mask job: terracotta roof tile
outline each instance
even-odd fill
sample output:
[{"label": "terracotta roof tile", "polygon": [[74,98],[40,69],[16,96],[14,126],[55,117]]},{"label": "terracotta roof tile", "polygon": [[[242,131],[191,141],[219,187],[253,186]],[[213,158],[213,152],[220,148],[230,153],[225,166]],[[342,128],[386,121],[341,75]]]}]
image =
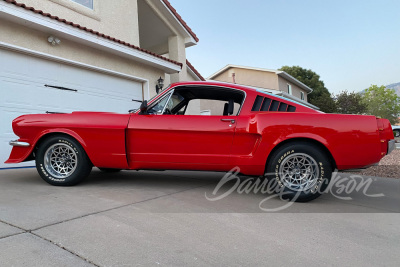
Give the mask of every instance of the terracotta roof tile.
[{"label": "terracotta roof tile", "polygon": [[189,68],[203,81],[207,81],[205,79],[194,67],[187,59],[186,62],[186,63]]},{"label": "terracotta roof tile", "polygon": [[41,15],[58,21],[74,27],[97,35],[113,41],[124,45],[134,49],[154,56],[182,67],[183,65],[182,63],[172,60],[139,47],[131,44],[112,37],[98,32],[83,26],[74,23],[58,17],[59,16],[53,16],[49,13],[45,13],[41,10],[36,10],[35,8],[26,6],[25,4],[16,2],[15,0],[2,0],[6,2],[17,6]]},{"label": "terracotta roof tile", "polygon": [[198,37],[196,35],[192,30],[182,18],[177,12],[175,8],[174,9],[168,0],[162,0],[164,3],[171,11],[175,16],[192,36],[196,41],[197,42],[199,41]]}]

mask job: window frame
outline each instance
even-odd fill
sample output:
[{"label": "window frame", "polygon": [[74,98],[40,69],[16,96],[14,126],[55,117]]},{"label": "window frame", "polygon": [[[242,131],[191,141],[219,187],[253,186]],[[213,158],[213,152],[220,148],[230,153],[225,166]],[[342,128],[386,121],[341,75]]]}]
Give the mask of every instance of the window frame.
[{"label": "window frame", "polygon": [[88,0],[91,1],[91,7],[88,6],[80,2],[83,0],[69,0],[71,1],[82,6],[87,8],[91,10],[94,10],[94,1],[96,0]]},{"label": "window frame", "polygon": [[[247,97],[247,95],[246,91],[241,89],[229,87],[216,85],[201,85],[201,87],[211,87],[225,89],[236,91],[240,91],[243,95],[243,99],[240,105],[240,107],[236,115],[230,115],[233,116],[239,116],[241,112]],[[199,85],[194,84],[192,85],[184,85],[184,87],[199,87]],[[173,90],[178,87],[183,85],[177,85]],[[221,115],[211,115],[214,116],[223,116]],[[200,116],[205,116],[203,115],[197,115]]]},{"label": "window frame", "polygon": [[288,83],[287,86],[287,93],[291,95],[293,95],[292,92],[292,88],[291,84]]},{"label": "window frame", "polygon": [[47,0],[64,7],[80,14],[98,21],[101,21],[99,10],[99,1],[95,0],[93,0],[93,9],[88,8],[85,6],[73,1],[69,0]]},{"label": "window frame", "polygon": [[159,103],[165,99],[163,98],[167,98],[166,104],[164,105],[162,110],[160,114],[148,114],[151,115],[163,115],[168,102],[169,102],[170,99],[172,95],[175,90],[174,89],[172,90],[166,94],[162,96],[158,99],[156,100],[158,101],[153,101],[149,107],[148,108],[149,111],[151,109]]},{"label": "window frame", "polygon": [[[160,94],[153,97],[153,99],[150,99],[149,107],[148,109],[152,108],[155,105],[160,101],[166,96],[170,93],[169,98],[170,98],[176,89],[182,86],[185,87],[199,87],[199,85],[194,84],[191,84],[187,85],[177,85],[171,88],[168,88],[162,91],[165,93],[160,93]],[[247,94],[245,90],[234,88],[224,86],[212,85],[201,85],[201,87],[210,87],[226,89],[230,90],[239,91],[243,94],[243,99],[240,105],[240,107],[236,115],[231,115],[234,116],[239,116],[245,103],[247,96]],[[138,110],[137,112],[136,110],[136,114],[140,114],[140,110]],[[205,116],[203,115],[197,115],[199,116]],[[168,99],[167,103],[170,100]],[[165,108],[164,106],[163,113]],[[163,115],[163,114],[164,113],[160,114]],[[197,116],[196,115],[192,115],[195,116]]]}]

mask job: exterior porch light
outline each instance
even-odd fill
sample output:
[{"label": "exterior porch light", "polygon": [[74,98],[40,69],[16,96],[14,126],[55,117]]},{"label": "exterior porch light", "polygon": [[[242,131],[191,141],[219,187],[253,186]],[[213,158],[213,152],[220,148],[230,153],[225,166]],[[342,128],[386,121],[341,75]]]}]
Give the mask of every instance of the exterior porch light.
[{"label": "exterior porch light", "polygon": [[61,42],[61,40],[56,37],[52,36],[49,36],[47,40],[51,45],[56,46],[54,45],[59,45]]},{"label": "exterior porch light", "polygon": [[161,76],[157,81],[156,90],[157,95],[163,88],[164,84],[164,78],[163,80]]}]

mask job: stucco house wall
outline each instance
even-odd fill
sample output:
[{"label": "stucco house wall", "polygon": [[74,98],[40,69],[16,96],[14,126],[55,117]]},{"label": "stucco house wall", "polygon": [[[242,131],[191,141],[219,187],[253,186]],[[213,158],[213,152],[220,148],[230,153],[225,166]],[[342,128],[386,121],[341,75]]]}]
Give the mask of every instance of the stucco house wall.
[{"label": "stucco house wall", "polygon": [[[71,39],[61,38],[61,45],[53,46],[46,41],[51,34],[57,37],[57,31],[37,29],[28,23],[16,20],[11,21],[0,18],[0,42],[62,58],[121,73],[147,80],[146,86],[143,90],[148,92],[145,98],[150,98],[156,94],[155,87],[159,77],[165,78],[165,85],[175,82],[199,80],[187,71],[186,56],[187,36],[181,36],[182,29],[173,29],[174,36],[169,37],[165,44],[169,50],[165,57],[182,64],[182,68],[174,73],[168,74],[159,68],[107,52],[96,49],[83,42],[76,42]],[[140,41],[138,0],[93,1],[93,10],[70,0],[20,0],[26,5],[66,20],[139,47]],[[165,17],[169,12],[161,0],[139,0],[147,3],[154,14],[160,17],[160,21],[166,22],[166,27],[178,27],[169,22],[173,17]],[[1,1],[4,5],[14,6]],[[54,20],[54,28],[58,22]],[[22,12],[26,11],[21,8]],[[75,30],[72,26],[68,26]],[[95,37],[101,39],[103,37]]]},{"label": "stucco house wall", "polygon": [[[141,100],[152,98],[156,93],[156,84],[159,77],[167,77],[171,82],[195,80],[200,79],[192,74],[194,68],[187,70],[186,48],[197,44],[198,39],[167,0],[94,0],[93,10],[70,0],[0,0],[0,52],[2,56],[0,62],[1,82],[0,113],[3,117],[0,121],[0,167],[16,167],[3,165],[10,153],[9,141],[17,138],[11,128],[12,120],[23,114],[83,111],[127,112],[138,107]],[[166,46],[169,59],[151,50],[152,45]],[[192,103],[190,112],[200,114],[200,102]],[[154,31],[167,34],[154,35]],[[24,162],[22,166],[29,166],[30,162]],[[142,42],[146,47],[140,47],[141,40],[146,40]]]},{"label": "stucco house wall", "polygon": [[[306,102],[307,100],[307,94],[312,90],[289,75],[280,71],[232,65],[228,65],[211,76],[210,75],[209,79],[223,82],[232,83],[259,88],[274,93],[290,98],[297,101],[301,101],[305,104],[313,108],[318,108]],[[223,104],[214,101],[202,100],[200,106],[201,110],[210,110],[212,115],[221,114],[223,110]],[[288,83],[291,87],[291,96],[288,95]],[[304,99],[301,100],[301,92],[304,92]]]},{"label": "stucco house wall", "polygon": [[292,95],[301,98],[301,92],[303,92],[305,96],[305,100],[307,100],[307,92],[292,82],[285,79],[286,78],[281,77],[274,72],[270,72],[258,70],[241,68],[236,68],[232,67],[213,77],[212,80],[231,83],[235,83],[255,87],[276,90],[288,93],[287,85],[290,84],[292,89]]},{"label": "stucco house wall", "polygon": [[277,76],[273,73],[269,73],[261,71],[257,71],[253,70],[236,68],[230,68],[230,69],[214,78],[212,79],[215,80],[233,83],[233,74],[235,77],[235,83],[245,85],[264,88],[268,88],[273,89],[278,88],[278,80]]},{"label": "stucco house wall", "polygon": [[304,94],[304,101],[307,101],[307,92],[298,86],[291,82],[281,77],[278,77],[278,79],[279,87],[278,85],[279,90],[284,92],[288,93],[288,84],[290,84],[292,89],[292,95],[300,99],[301,99],[301,92],[305,93]]},{"label": "stucco house wall", "polygon": [[125,41],[135,45],[139,46],[138,6],[137,4],[137,0],[115,0],[111,1],[97,0],[93,1],[94,8],[92,10],[78,3],[68,0],[21,0],[21,2],[36,9],[42,10],[56,16],[59,16],[65,19],[84,26]]},{"label": "stucco house wall", "polygon": [[164,72],[161,70],[154,67],[144,65],[137,62],[102,51],[67,40],[62,40],[61,46],[52,46],[47,41],[49,34],[7,21],[1,21],[0,26],[0,42],[5,42],[9,44],[52,55],[74,61],[76,61],[101,68],[103,68],[133,76],[141,77],[149,81],[150,94],[149,98],[156,94],[152,88],[155,88],[156,82],[155,77],[164,76]]}]

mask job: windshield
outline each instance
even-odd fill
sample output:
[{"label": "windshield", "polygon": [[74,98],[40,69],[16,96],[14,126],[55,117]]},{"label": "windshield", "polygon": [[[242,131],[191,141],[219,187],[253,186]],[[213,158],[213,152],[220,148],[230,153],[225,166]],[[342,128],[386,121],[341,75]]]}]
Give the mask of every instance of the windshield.
[{"label": "windshield", "polygon": [[151,114],[162,114],[164,107],[169,99],[169,98],[171,94],[169,93],[166,95],[159,101],[153,105],[148,109],[148,113]]},{"label": "windshield", "polygon": [[169,88],[170,88],[171,85],[168,85],[168,86],[157,94],[152,97],[152,98],[148,100],[148,103],[150,103],[157,97],[161,95],[159,94],[161,94],[167,90]]}]

